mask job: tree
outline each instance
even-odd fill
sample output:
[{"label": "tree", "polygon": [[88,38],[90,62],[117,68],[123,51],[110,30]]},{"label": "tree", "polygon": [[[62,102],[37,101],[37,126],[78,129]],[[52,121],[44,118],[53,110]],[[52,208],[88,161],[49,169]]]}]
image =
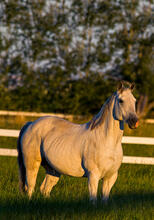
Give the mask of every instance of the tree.
[{"label": "tree", "polygon": [[97,0],[71,0],[54,0],[50,1],[40,0],[3,0],[0,4],[0,77],[1,81],[0,88],[5,99],[0,108],[18,109],[17,110],[49,111],[79,114],[84,114],[94,113],[98,107],[107,97],[115,86],[116,82],[122,79],[130,81],[135,81],[137,88],[136,95],[139,99],[138,112],[140,113],[152,107],[154,82],[152,61],[153,57],[152,53],[153,37],[151,30],[152,24],[152,3],[148,2],[134,0],[132,1],[107,0],[103,1]]}]

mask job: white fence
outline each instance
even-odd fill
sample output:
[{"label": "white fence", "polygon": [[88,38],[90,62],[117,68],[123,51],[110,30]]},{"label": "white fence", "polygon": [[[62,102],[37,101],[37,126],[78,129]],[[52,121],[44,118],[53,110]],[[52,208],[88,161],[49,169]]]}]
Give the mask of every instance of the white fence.
[{"label": "white fence", "polygon": [[[35,117],[50,116],[55,116],[63,118],[68,118],[66,119],[72,120],[74,117],[74,115],[61,114],[57,113],[44,113],[40,112],[42,113],[38,112],[40,113],[36,112],[27,112],[17,111],[19,112],[13,111],[4,111],[0,110],[0,115],[3,116],[24,116]],[[77,117],[81,117],[83,116],[79,116]]]},{"label": "white fence", "polygon": [[[122,140],[122,143],[131,144],[139,144],[150,145],[154,145],[154,138],[144,137],[138,137],[124,136]],[[154,158],[150,157],[140,157],[124,156],[123,159],[123,163],[137,164],[141,164],[154,165]],[[18,130],[0,129],[0,136],[11,137],[18,137],[19,135],[19,130]],[[3,156],[17,156],[17,151],[16,149],[12,149],[0,148],[0,155]]]},{"label": "white fence", "polygon": [[[65,118],[71,120],[73,120],[74,116],[74,115],[61,114],[55,113],[44,113],[40,112],[42,113],[38,112],[40,113],[36,112],[31,112],[15,111],[6,111],[0,110],[0,115],[5,116],[24,116],[35,117],[50,116],[55,116]],[[154,119],[145,119],[144,121],[147,123],[154,124]],[[83,118],[81,117],[83,116],[79,115],[76,117]]]}]

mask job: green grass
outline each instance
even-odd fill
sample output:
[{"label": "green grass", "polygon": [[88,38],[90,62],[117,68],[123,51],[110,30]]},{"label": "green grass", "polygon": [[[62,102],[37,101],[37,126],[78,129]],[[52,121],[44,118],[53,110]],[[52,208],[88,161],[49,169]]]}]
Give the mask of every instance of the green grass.
[{"label": "green grass", "polygon": [[134,156],[149,157],[154,157],[154,146],[152,145],[147,145],[131,144],[122,144],[123,150],[123,154],[129,156]]},{"label": "green grass", "polygon": [[154,137],[154,124],[151,124],[145,123],[142,121],[141,121],[138,128],[136,129],[128,129],[130,128],[126,125],[125,124],[124,135],[127,136],[131,136],[146,137]]},{"label": "green grass", "polygon": [[0,137],[0,148],[7,148],[12,149],[17,148],[17,138],[11,137]]},{"label": "green grass", "polygon": [[39,172],[35,193],[30,201],[28,199],[25,195],[20,195],[18,188],[18,171],[16,158],[6,157],[0,157],[0,219],[66,219],[118,219],[116,220],[125,219],[137,219],[152,220],[153,207],[154,203],[154,181],[153,183],[154,170],[153,166],[133,165],[129,165],[123,164],[120,169],[118,179],[112,190],[108,205],[103,205],[100,200],[101,188],[101,181],[100,181],[98,193],[99,198],[97,206],[90,204],[88,200],[88,195],[87,178],[75,178],[64,176],[61,177],[59,182],[54,188],[49,199],[44,199],[39,192],[39,186],[43,179],[45,173],[42,167]]},{"label": "green grass", "polygon": [[[154,215],[153,207],[154,205],[154,183],[153,179],[154,173],[154,166],[146,165],[132,165],[122,164],[120,169],[118,178],[111,192],[109,202],[107,205],[103,205],[100,200],[101,190],[101,181],[100,181],[98,193],[98,202],[96,207],[89,203],[89,198],[88,187],[86,178],[75,178],[66,176],[62,176],[60,180],[51,193],[51,197],[48,199],[44,199],[39,192],[39,187],[44,178],[45,172],[43,168],[40,168],[37,181],[35,192],[31,200],[28,200],[27,196],[20,194],[18,188],[18,173],[17,158],[11,157],[6,157],[0,156],[0,220],[22,219],[41,219],[45,220],[54,219],[89,219],[120,220],[152,220]],[[137,156],[146,156],[154,157],[154,146],[123,144],[124,155]],[[32,120],[32,118],[4,117],[0,121],[0,128],[15,129],[20,129],[26,121]],[[140,127],[135,130],[129,130],[126,125],[125,131],[125,135],[136,136],[145,136],[150,137],[154,136],[154,125],[152,125],[141,123]],[[0,147],[9,148],[16,148],[17,139],[9,137],[0,137]]]}]

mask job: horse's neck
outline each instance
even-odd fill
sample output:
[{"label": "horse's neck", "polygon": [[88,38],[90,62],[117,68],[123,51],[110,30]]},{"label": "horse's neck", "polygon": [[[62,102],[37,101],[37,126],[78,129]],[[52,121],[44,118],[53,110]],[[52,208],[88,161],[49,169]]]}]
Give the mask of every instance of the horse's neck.
[{"label": "horse's neck", "polygon": [[123,122],[119,122],[118,120],[114,119],[113,110],[114,110],[115,98],[115,94],[113,94],[105,103],[98,114],[95,116],[94,116],[92,120],[86,124],[86,127],[90,129],[91,130],[95,130],[95,133],[99,135],[101,138],[105,139],[109,137],[111,139],[119,140],[120,141],[122,137],[123,133]]},{"label": "horse's neck", "polygon": [[116,141],[114,142],[121,141],[123,133],[124,126],[124,122],[123,121],[119,121],[115,119],[114,120],[113,111],[114,107],[115,97],[113,97],[109,105],[107,113],[103,122],[100,126],[99,129],[99,131],[101,135],[105,135],[105,138],[112,138]]},{"label": "horse's neck", "polygon": [[112,113],[109,112],[107,118],[101,126],[100,129],[103,129],[105,131],[106,135],[107,136],[111,134],[112,133],[115,135],[123,134],[123,128],[124,126],[122,120],[121,122],[117,120],[115,120],[112,114]]}]

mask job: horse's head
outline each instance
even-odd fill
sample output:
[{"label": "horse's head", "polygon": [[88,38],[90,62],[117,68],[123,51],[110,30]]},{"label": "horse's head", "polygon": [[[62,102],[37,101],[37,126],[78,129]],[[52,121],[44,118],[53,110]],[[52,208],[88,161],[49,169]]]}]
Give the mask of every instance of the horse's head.
[{"label": "horse's head", "polygon": [[133,87],[134,89],[134,84],[130,84],[128,88],[124,87],[123,83],[120,83],[117,91],[115,97],[114,113],[114,117],[118,120],[126,122],[131,129],[136,128],[138,127],[138,123],[139,124],[135,106],[136,100],[133,95],[132,93]]}]

